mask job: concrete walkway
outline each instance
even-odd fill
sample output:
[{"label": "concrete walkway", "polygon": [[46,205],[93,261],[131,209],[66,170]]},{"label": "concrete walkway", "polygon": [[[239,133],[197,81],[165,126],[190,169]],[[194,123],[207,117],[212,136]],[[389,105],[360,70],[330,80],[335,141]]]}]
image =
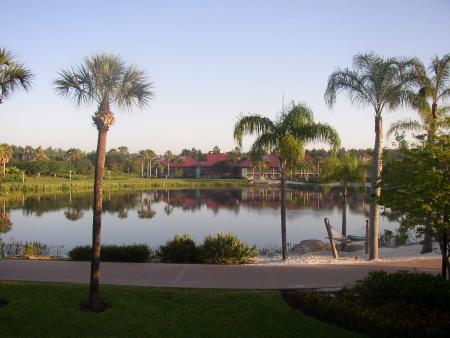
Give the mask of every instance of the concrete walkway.
[{"label": "concrete walkway", "polygon": [[[380,270],[391,272],[402,270],[416,270],[435,274],[439,273],[440,258],[431,258],[412,261],[369,262],[360,264],[350,265],[273,265],[269,266],[257,265],[226,266],[191,264],[132,263],[101,263],[101,282],[107,284],[152,286],[165,287],[216,288],[267,289],[312,288],[339,287],[348,286],[367,275],[369,271]],[[0,280],[64,282],[89,283],[90,262],[13,260],[0,260]]]}]

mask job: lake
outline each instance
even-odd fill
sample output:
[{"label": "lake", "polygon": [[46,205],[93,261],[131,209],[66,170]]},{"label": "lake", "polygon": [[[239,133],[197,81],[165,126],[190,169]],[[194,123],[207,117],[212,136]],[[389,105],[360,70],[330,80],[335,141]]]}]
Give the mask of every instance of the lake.
[{"label": "lake", "polygon": [[[120,244],[145,243],[154,248],[164,243],[176,234],[188,233],[198,244],[205,235],[220,232],[234,232],[241,239],[260,248],[268,246],[277,247],[281,246],[279,188],[249,187],[248,188],[123,191],[104,192],[104,203],[102,233],[102,243]],[[77,245],[91,244],[93,192],[61,194],[63,193],[25,195],[15,200],[0,203],[0,208],[3,222],[10,220],[11,226],[4,226],[0,236],[5,240],[14,239],[20,241],[38,241],[51,245],[64,245],[65,252]],[[323,219],[327,216],[336,230],[341,232],[341,222],[343,206],[342,199],[339,194],[301,191],[287,189],[287,238],[289,243],[297,243],[306,239],[316,239],[325,240],[326,234]],[[369,208],[367,198],[359,193],[349,196],[347,211],[347,234],[363,236]],[[380,216],[380,233],[385,229],[396,230],[399,224]]]}]

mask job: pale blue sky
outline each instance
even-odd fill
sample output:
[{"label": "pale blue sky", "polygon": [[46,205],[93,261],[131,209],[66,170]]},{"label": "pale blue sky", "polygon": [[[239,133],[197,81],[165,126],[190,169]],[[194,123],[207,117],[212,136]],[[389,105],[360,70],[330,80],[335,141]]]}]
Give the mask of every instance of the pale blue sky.
[{"label": "pale blue sky", "polygon": [[[158,152],[194,147],[207,151],[217,144],[224,150],[233,149],[232,129],[238,113],[260,113],[273,118],[280,111],[283,92],[287,100],[305,101],[314,110],[316,120],[329,123],[337,129],[345,147],[373,147],[373,114],[368,108],[352,107],[343,95],[339,96],[335,107],[332,111],[324,104],[323,96],[328,76],[337,67],[350,66],[353,54],[371,50],[383,56],[416,56],[428,64],[431,57],[450,52],[450,0],[346,1],[117,1],[4,1],[1,7],[2,34],[0,44],[12,51],[37,74],[33,88],[28,94],[18,92],[0,106],[0,141],[19,145],[77,147],[92,151],[96,144],[96,130],[91,124],[90,116],[96,106],[78,109],[70,102],[55,95],[52,85],[59,69],[80,64],[84,57],[102,51],[116,53],[147,71],[154,84],[155,98],[149,108],[126,113],[117,112],[117,124],[110,130],[108,148],[124,145],[135,151],[144,148],[151,148]],[[394,120],[407,116],[416,116],[415,112],[404,110],[384,115],[385,128]]]}]

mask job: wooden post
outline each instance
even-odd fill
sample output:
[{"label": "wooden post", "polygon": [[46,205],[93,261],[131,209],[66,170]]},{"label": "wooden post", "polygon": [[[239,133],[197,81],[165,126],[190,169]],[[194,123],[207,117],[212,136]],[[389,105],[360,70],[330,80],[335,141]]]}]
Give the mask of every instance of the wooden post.
[{"label": "wooden post", "polygon": [[339,257],[336,247],[335,243],[334,242],[330,223],[328,218],[325,218],[324,221],[328,236],[330,242],[333,255],[333,259],[334,258],[338,259]]},{"label": "wooden post", "polygon": [[366,219],[365,232],[365,254],[368,254],[369,248],[369,221],[370,220]]}]

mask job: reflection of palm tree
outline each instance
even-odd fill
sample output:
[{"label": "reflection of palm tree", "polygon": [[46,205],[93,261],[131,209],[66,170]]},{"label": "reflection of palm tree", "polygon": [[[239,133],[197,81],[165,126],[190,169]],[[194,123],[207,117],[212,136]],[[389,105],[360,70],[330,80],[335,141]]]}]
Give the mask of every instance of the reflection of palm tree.
[{"label": "reflection of palm tree", "polygon": [[171,214],[173,210],[173,206],[170,205],[170,190],[167,190],[167,202],[165,207],[164,208],[166,214],[169,215]]},{"label": "reflection of palm tree", "polygon": [[156,213],[153,209],[152,211],[151,200],[152,196],[151,198],[152,193],[151,192],[147,192],[147,196],[146,203],[147,201],[145,208],[144,207],[144,194],[141,190],[141,208],[142,209],[138,210],[138,217],[142,219],[150,219],[154,217]]},{"label": "reflection of palm tree", "polygon": [[69,207],[64,213],[65,217],[69,220],[72,221],[76,221],[82,218],[84,214],[79,208],[73,208]]},{"label": "reflection of palm tree", "polygon": [[123,208],[119,210],[118,214],[118,218],[122,219],[126,219],[128,217],[128,213],[126,209]]},{"label": "reflection of palm tree", "polygon": [[0,214],[0,233],[5,233],[9,232],[12,228],[12,224],[13,225],[9,217],[9,213],[7,213],[6,208],[6,203],[7,202],[3,201],[3,208]]},{"label": "reflection of palm tree", "polygon": [[68,209],[64,212],[65,217],[69,220],[72,221],[76,221],[82,218],[84,214],[81,210],[80,208],[73,208],[72,205],[72,193],[70,189],[69,194],[69,205]]}]

